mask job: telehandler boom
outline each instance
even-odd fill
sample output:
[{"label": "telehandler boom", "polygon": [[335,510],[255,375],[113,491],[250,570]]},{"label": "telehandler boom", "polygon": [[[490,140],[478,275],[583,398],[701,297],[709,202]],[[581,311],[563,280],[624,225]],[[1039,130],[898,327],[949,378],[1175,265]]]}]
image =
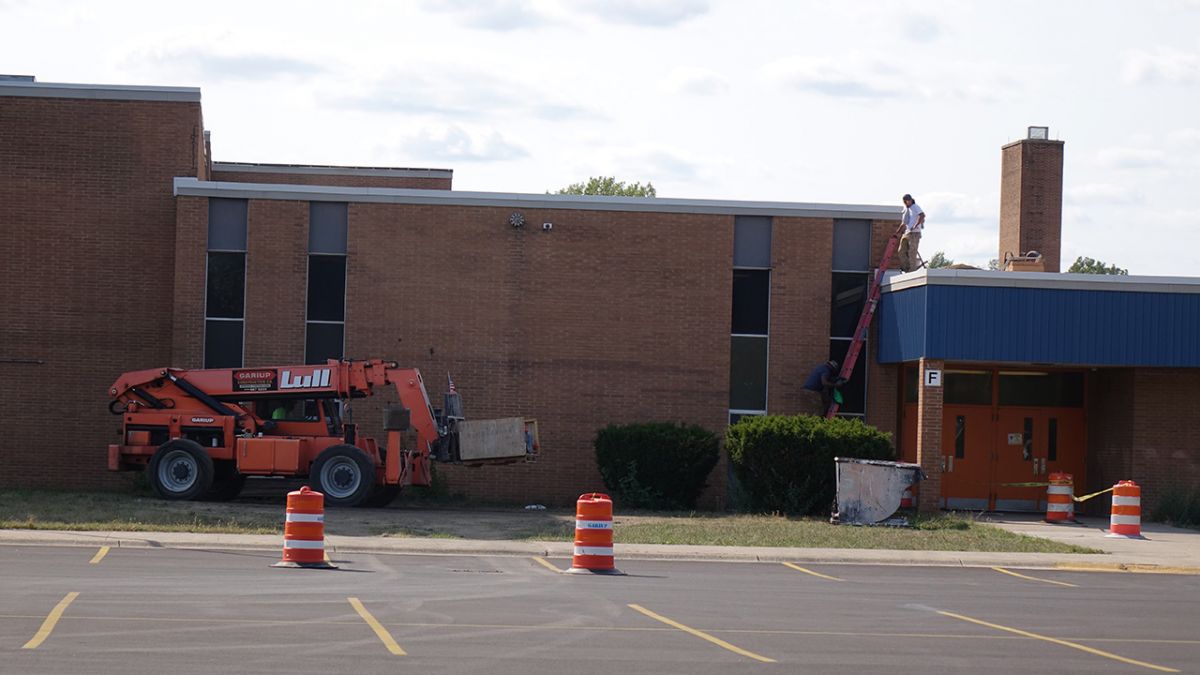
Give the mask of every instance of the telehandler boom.
[{"label": "telehandler boom", "polygon": [[[537,449],[536,421],[519,418],[465,422],[460,399],[450,381],[443,412],[434,412],[419,371],[390,361],[372,360],[330,360],[324,364],[251,368],[190,370],[165,368],[129,372],[120,376],[110,389],[110,412],[122,416],[122,443],[108,446],[109,470],[145,470],[155,494],[165,499],[231,499],[239,493],[247,476],[307,477],[330,505],[386,505],[407,485],[428,486],[431,480],[431,460],[483,464],[531,459]],[[399,403],[386,406],[384,420],[387,439],[383,446],[360,433],[348,414],[352,400],[381,393],[388,386],[395,387]]]}]

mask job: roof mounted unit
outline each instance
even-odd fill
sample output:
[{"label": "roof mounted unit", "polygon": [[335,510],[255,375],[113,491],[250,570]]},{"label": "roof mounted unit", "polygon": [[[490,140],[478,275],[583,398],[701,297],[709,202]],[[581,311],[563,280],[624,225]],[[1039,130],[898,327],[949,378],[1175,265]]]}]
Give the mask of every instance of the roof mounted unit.
[{"label": "roof mounted unit", "polygon": [[1044,126],[1029,126],[1027,130],[1027,138],[1031,140],[1049,140],[1049,134],[1048,127]]}]

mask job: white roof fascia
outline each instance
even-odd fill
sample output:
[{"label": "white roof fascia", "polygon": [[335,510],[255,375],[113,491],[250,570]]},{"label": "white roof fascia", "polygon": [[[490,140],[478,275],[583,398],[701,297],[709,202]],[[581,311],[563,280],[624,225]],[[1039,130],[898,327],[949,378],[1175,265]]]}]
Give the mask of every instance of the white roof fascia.
[{"label": "white roof fascia", "polygon": [[686,213],[722,215],[752,215],[792,217],[896,220],[900,210],[891,206],[694,199],[589,196],[384,188],[366,188],[201,181],[193,177],[175,177],[174,195],[225,198],[447,205],[493,207]]},{"label": "white roof fascia", "polygon": [[447,169],[415,168],[367,167],[273,164],[225,162],[214,162],[211,169],[215,172],[267,173],[303,175],[337,175],[424,178],[452,178],[453,170]]},{"label": "white roof fascia", "polygon": [[1200,293],[1200,277],[1137,276],[1034,272],[1010,272],[983,270],[922,269],[912,272],[886,277],[881,290],[886,293],[924,286],[940,285],[1003,288],[1029,288],[1055,290],[1117,291],[1151,293]]},{"label": "white roof fascia", "polygon": [[108,100],[166,101],[179,102],[201,102],[201,92],[198,87],[178,87],[78,84],[0,80],[0,96]]}]

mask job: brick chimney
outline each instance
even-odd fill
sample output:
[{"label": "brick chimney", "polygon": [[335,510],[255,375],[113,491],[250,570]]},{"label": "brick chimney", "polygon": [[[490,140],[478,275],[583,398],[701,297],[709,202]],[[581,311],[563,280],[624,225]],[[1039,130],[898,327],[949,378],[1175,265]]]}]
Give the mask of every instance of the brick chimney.
[{"label": "brick chimney", "polygon": [[1046,272],[1060,272],[1064,142],[1049,140],[1048,127],[1028,127],[1028,138],[1002,146],[1002,167],[999,246],[999,260],[1002,267],[1007,256],[1020,256],[1032,251],[1040,252]]}]

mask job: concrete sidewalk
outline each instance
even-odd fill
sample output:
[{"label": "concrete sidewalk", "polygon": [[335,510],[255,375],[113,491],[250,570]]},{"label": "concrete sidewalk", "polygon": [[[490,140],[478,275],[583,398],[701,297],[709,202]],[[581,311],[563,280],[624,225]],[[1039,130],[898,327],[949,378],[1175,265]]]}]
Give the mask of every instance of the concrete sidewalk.
[{"label": "concrete sidewalk", "polygon": [[[1105,521],[1085,518],[1080,525],[1050,525],[1031,515],[982,515],[980,520],[1010,531],[1105,550],[1104,554],[1020,553],[811,548],[701,546],[679,545],[615,544],[616,559],[642,559],[741,562],[787,562],[817,564],[881,564],[949,566],[996,566],[1026,568],[1086,568],[1104,570],[1152,571],[1200,574],[1200,532],[1152,524],[1143,527],[1147,540],[1111,539],[1104,536]],[[127,532],[83,532],[28,530],[0,530],[0,544],[94,546],[190,549],[237,549],[282,552],[282,536],[263,535]],[[569,559],[573,551],[571,542],[553,542],[328,535],[325,541],[328,554],[375,553],[388,554],[533,556]]]}]

